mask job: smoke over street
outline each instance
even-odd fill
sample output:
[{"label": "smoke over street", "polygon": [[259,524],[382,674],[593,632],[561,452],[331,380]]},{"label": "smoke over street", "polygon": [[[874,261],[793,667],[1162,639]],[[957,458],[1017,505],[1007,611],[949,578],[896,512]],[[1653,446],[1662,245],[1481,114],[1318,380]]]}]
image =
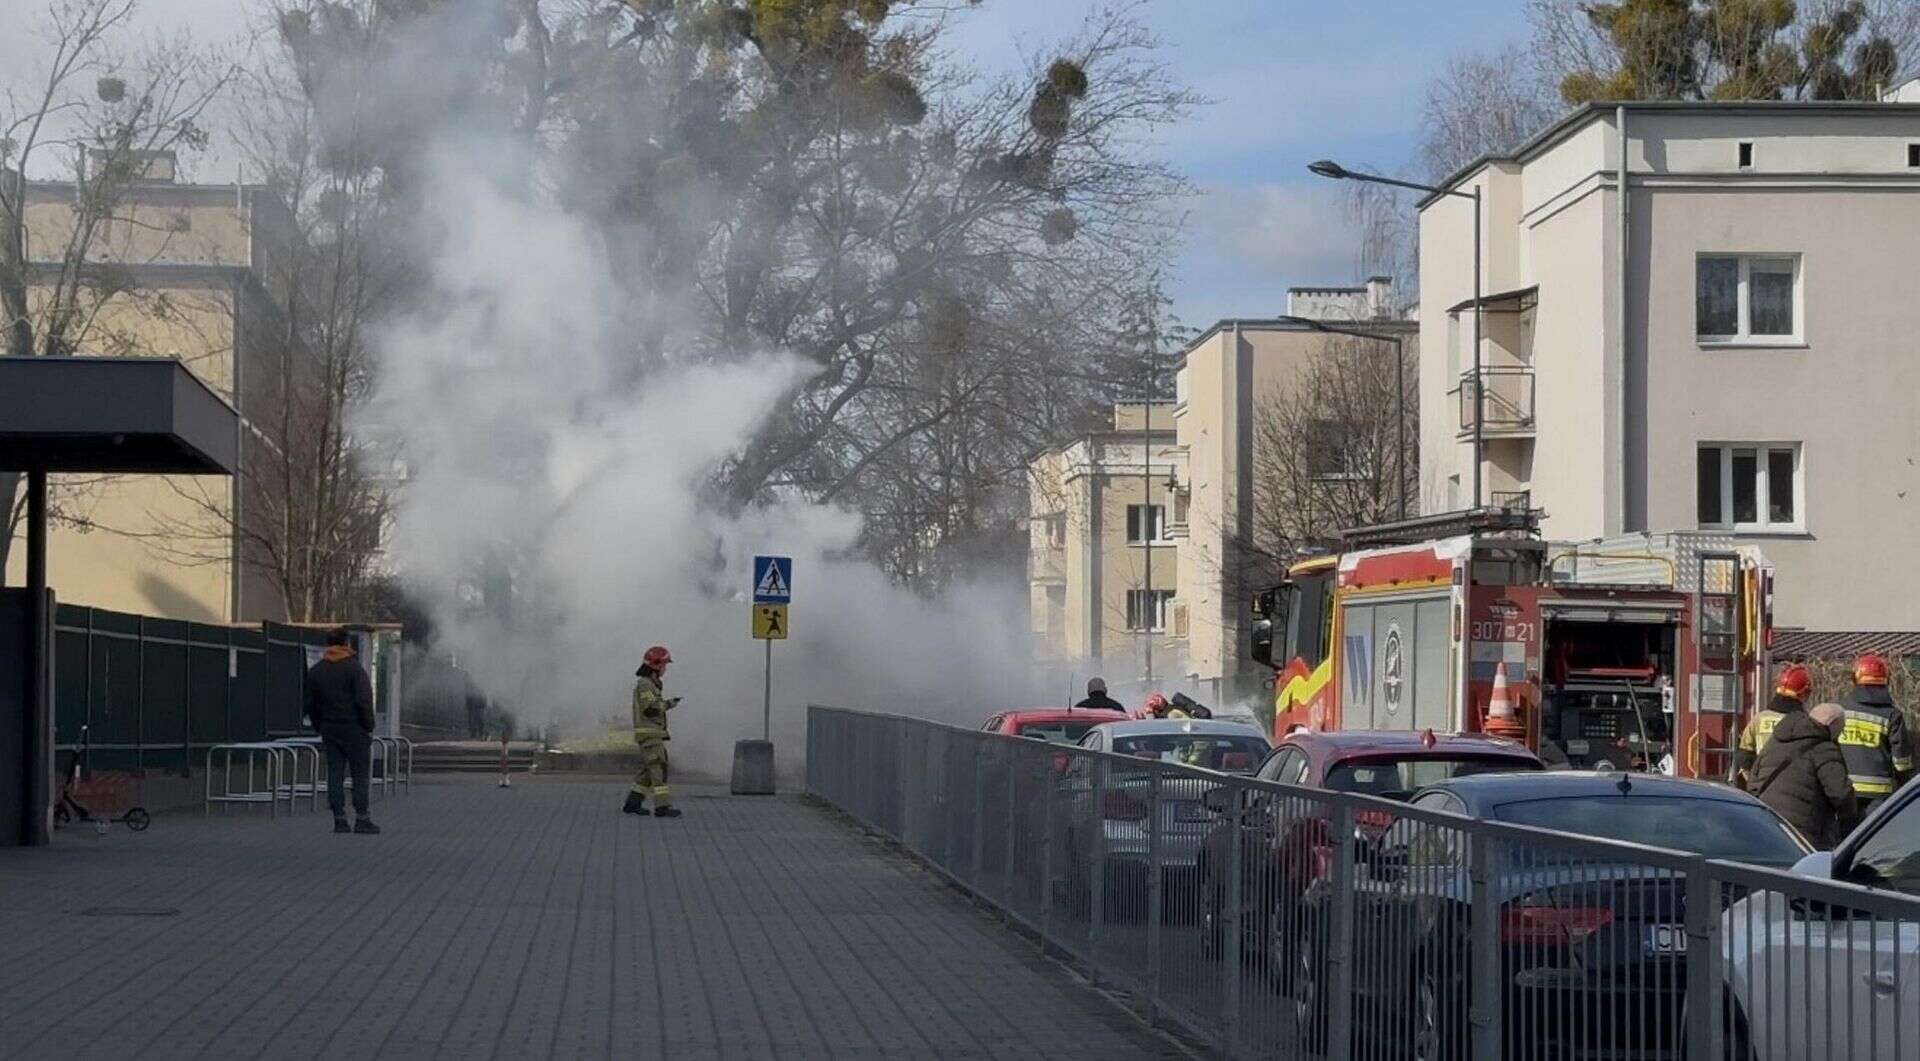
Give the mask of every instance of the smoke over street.
[{"label": "smoke over street", "polygon": [[[735,738],[758,736],[763,646],[747,637],[749,558],[758,551],[791,554],[797,567],[792,639],[775,646],[775,739],[797,740],[807,702],[910,709],[958,721],[978,715],[977,690],[1021,698],[1024,603],[1012,581],[959,587],[939,600],[921,600],[847,554],[858,532],[857,518],[842,509],[787,500],[726,515],[704,496],[714,470],[772,411],[806,371],[796,359],[777,352],[753,353],[725,365],[664,366],[635,381],[617,346],[624,295],[597,269],[606,251],[579,219],[504,192],[487,174],[488,143],[451,136],[427,167],[428,227],[443,235],[431,264],[432,310],[408,316],[381,333],[376,392],[363,426],[398,446],[409,484],[394,521],[394,560],[433,611],[443,645],[527,725],[553,724],[576,735],[622,711],[641,649],[657,641],[675,651],[675,691],[687,695],[674,750],[693,767],[717,768]],[[489,566],[505,567],[512,582],[512,609],[479,607]]]}]

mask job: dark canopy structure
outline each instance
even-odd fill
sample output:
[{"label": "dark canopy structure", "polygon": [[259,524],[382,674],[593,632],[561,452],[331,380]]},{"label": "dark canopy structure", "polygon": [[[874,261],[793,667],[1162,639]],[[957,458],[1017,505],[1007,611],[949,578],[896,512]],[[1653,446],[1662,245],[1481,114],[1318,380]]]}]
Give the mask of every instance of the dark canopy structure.
[{"label": "dark canopy structure", "polygon": [[46,478],[49,473],[143,473],[232,475],[238,464],[240,420],[236,410],[176,360],[147,358],[57,357],[0,357],[0,469],[27,473],[27,585],[24,595],[10,591],[0,609],[0,627],[18,627],[18,637],[0,639],[0,674],[18,675],[19,681],[0,680],[0,777],[18,780],[0,787],[0,845],[48,843],[52,792],[51,601],[46,582]]},{"label": "dark canopy structure", "polygon": [[177,361],[147,358],[53,357],[0,357],[0,470],[99,473],[233,474],[239,456],[236,411]]}]

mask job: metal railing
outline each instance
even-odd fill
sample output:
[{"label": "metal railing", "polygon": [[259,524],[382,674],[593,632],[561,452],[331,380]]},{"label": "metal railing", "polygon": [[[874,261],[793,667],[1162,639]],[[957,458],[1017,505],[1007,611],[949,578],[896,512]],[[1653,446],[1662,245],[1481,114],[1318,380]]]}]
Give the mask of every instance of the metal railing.
[{"label": "metal railing", "polygon": [[1163,761],[1110,755],[895,716],[813,706],[808,712],[807,790],[902,844],[954,882],[1083,965],[1096,980],[1134,993],[1155,1022],[1170,1022],[1226,1054],[1302,1058],[1648,1058],[1920,1060],[1920,899],[1664,850],[1472,819],[1382,799],[1268,783]]},{"label": "metal railing", "polygon": [[1472,431],[1476,409],[1476,389],[1483,384],[1486,396],[1481,400],[1484,431],[1529,431],[1535,427],[1535,376],[1532,366],[1482,367],[1478,383],[1470,370],[1459,381],[1459,430],[1463,435]]},{"label": "metal railing", "polygon": [[1526,513],[1532,509],[1531,490],[1510,491],[1489,490],[1490,503],[1492,507],[1512,512]]}]

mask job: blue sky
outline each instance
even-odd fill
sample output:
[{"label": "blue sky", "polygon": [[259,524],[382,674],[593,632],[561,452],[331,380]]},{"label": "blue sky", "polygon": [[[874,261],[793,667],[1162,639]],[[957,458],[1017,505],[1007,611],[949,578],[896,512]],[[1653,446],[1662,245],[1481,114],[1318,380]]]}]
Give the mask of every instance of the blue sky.
[{"label": "blue sky", "polygon": [[[1322,157],[1390,172],[1410,172],[1426,83],[1443,61],[1463,49],[1495,47],[1525,34],[1525,0],[1142,0],[1137,11],[1165,44],[1165,60],[1192,88],[1214,102],[1181,127],[1166,131],[1165,151],[1197,186],[1173,291],[1177,312],[1188,324],[1203,325],[1226,316],[1260,316],[1281,312],[1287,285],[1357,280],[1354,243],[1336,185],[1305,173],[1306,162]],[[990,73],[1022,69],[1024,56],[1045,54],[1047,44],[1069,38],[1093,8],[1114,0],[984,0],[980,7],[956,15],[952,47]],[[143,0],[143,29],[185,29],[204,41],[230,39],[244,28],[257,0]],[[23,61],[40,42],[17,32],[45,0],[0,0],[0,65]],[[223,171],[200,176],[229,180]]]},{"label": "blue sky", "polygon": [[[1445,60],[1462,50],[1494,47],[1525,35],[1525,0],[1147,0],[1139,13],[1163,41],[1167,62],[1194,90],[1214,101],[1184,127],[1167,132],[1167,154],[1198,187],[1173,288],[1176,312],[1190,325],[1204,325],[1223,317],[1282,313],[1286,286],[1356,280],[1354,244],[1337,185],[1306,173],[1305,164],[1322,156],[1390,172],[1411,172],[1426,82]],[[983,69],[1020,69],[1021,57],[1070,36],[1099,0],[991,0],[961,18],[955,49],[977,55]]]}]

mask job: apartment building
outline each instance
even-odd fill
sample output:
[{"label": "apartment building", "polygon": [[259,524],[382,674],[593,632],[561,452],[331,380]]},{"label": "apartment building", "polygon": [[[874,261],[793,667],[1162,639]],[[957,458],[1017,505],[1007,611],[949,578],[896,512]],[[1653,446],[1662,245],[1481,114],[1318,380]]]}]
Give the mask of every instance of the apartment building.
[{"label": "apartment building", "polygon": [[1110,424],[1036,455],[1029,468],[1031,617],[1036,653],[1042,664],[1064,664],[1084,675],[1101,671],[1117,690],[1146,683],[1146,678],[1184,675],[1186,627],[1172,605],[1178,582],[1177,546],[1187,524],[1184,461],[1176,446],[1172,406],[1165,402],[1116,403]]},{"label": "apartment building", "polygon": [[[123,202],[93,235],[79,307],[89,318],[76,337],[77,355],[176,357],[244,415],[277,392],[286,350],[286,265],[296,232],[292,216],[277,196],[261,185],[181,184],[172,152],[154,152],[137,160],[141,174],[126,190]],[[285,619],[286,609],[273,585],[239,562],[241,542],[235,530],[249,491],[241,478],[130,476],[95,478],[63,476],[51,482],[57,518],[49,543],[49,579],[62,600],[141,614],[210,622]],[[28,181],[25,198],[31,305],[44,308],[71,271],[62,258],[80,214],[72,181]],[[24,549],[12,550],[7,577],[16,586],[24,577]],[[243,428],[241,451],[264,443]]]},{"label": "apartment building", "polygon": [[1285,316],[1220,320],[1201,333],[1183,352],[1176,377],[1175,438],[1186,459],[1185,489],[1190,492],[1185,533],[1179,544],[1178,593],[1173,604],[1186,618],[1189,681],[1223,704],[1258,695],[1270,671],[1249,658],[1249,596],[1276,578],[1270,559],[1256,559],[1261,531],[1255,513],[1258,433],[1262,410],[1288,399],[1289,389],[1328,358],[1390,356],[1393,347],[1315,330],[1314,321],[1399,339],[1410,347],[1418,341],[1417,326],[1394,301],[1391,279],[1376,276],[1360,287],[1298,287],[1289,290]]},{"label": "apartment building", "polygon": [[[1920,291],[1920,103],[1601,103],[1578,109],[1509,154],[1478,159],[1445,183],[1450,190],[1480,194],[1483,298],[1474,303],[1474,203],[1456,196],[1433,196],[1420,205],[1422,467],[1454,508],[1475,502],[1525,504],[1545,510],[1544,531],[1557,539],[1673,529],[1712,529],[1761,546],[1777,567],[1776,619],[1779,625],[1837,631],[1920,629],[1920,569],[1911,552],[1920,503],[1920,342],[1908,316]],[[1476,308],[1481,332],[1478,375],[1473,368]]]}]

